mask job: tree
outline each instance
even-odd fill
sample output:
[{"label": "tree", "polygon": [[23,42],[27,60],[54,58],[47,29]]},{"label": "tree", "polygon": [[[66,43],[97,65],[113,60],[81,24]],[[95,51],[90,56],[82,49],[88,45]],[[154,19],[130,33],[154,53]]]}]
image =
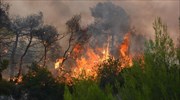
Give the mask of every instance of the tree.
[{"label": "tree", "polygon": [[23,34],[23,29],[26,27],[24,26],[25,22],[24,19],[19,17],[15,17],[17,18],[12,20],[11,28],[14,34],[13,35],[15,36],[15,40],[12,47],[12,50],[10,58],[10,72],[11,70],[10,75],[10,80],[12,80],[14,75],[14,67],[16,66],[15,57],[18,45],[19,40],[20,38]]},{"label": "tree", "polygon": [[10,7],[8,3],[3,3],[1,0],[0,2],[0,20],[1,20],[0,24],[0,28],[5,27],[9,29],[10,27],[9,28],[10,24],[9,11],[9,7]]},{"label": "tree", "polygon": [[23,53],[20,58],[19,64],[19,68],[17,77],[19,78],[21,76],[22,72],[22,68],[23,60],[25,56],[27,53],[27,52],[31,46],[33,39],[35,35],[35,30],[37,30],[41,27],[43,23],[43,19],[41,18],[43,18],[43,14],[41,12],[38,14],[36,14],[28,16],[24,19],[25,24],[24,22],[24,28],[25,26],[24,30],[21,31],[26,32],[22,35],[25,35],[27,38],[28,39],[27,44]]},{"label": "tree", "polygon": [[[166,67],[167,68],[169,68],[175,65],[177,62],[176,56],[175,49],[173,41],[168,34],[167,30],[167,26],[163,24],[160,18],[157,18],[154,23],[153,26],[153,27],[155,31],[155,41],[150,40],[148,44],[147,43],[147,47],[146,51],[152,54],[154,58],[154,62],[158,63],[157,64],[156,66],[158,66],[162,65]],[[158,65],[159,64],[161,65]]]},{"label": "tree", "polygon": [[177,42],[178,40],[177,49],[177,56],[180,64],[180,16],[179,18],[179,37],[176,39],[178,39]]},{"label": "tree", "polygon": [[4,58],[7,59],[7,57],[10,51],[10,46],[12,42],[13,35],[11,34],[13,34],[12,31],[9,30],[5,28],[0,28],[0,60],[3,60]]},{"label": "tree", "polygon": [[8,50],[8,48],[11,42],[10,40],[12,36],[11,35],[10,24],[11,24],[9,16],[9,4],[7,3],[3,3],[5,2],[0,1],[0,21],[1,19],[0,24],[0,59],[1,61],[6,54],[7,54]]},{"label": "tree", "polygon": [[152,78],[148,85],[152,92],[152,99],[160,98],[167,99],[178,99],[179,97],[179,90],[176,88],[180,88],[178,85],[180,81],[180,72],[179,63],[178,63],[176,50],[172,39],[169,35],[167,30],[167,26],[164,24],[163,23],[160,18],[157,18],[154,23],[153,25],[155,25],[153,27],[155,31],[155,39],[154,41],[150,40],[146,45],[147,45],[147,48],[145,52],[145,65],[147,68],[146,73],[148,78],[146,79]]},{"label": "tree", "polygon": [[38,30],[37,30],[36,34],[38,38],[41,42],[41,43],[44,47],[44,57],[43,55],[44,59],[43,68],[46,64],[47,56],[47,52],[48,52],[51,46],[53,46],[53,44],[55,44],[55,43],[58,39],[58,33],[55,27],[48,25],[46,25],[44,26]]},{"label": "tree", "polygon": [[100,87],[103,89],[105,89],[106,86],[109,85],[112,87],[113,91],[113,93],[117,93],[116,82],[117,82],[121,83],[118,85],[122,85],[123,83],[123,77],[121,76],[120,67],[120,63],[119,59],[115,60],[111,58],[109,59],[108,60],[103,62],[103,63],[98,66],[99,70],[98,68],[98,76],[100,83]]},{"label": "tree", "polygon": [[64,63],[67,59],[71,58],[71,56],[70,56],[73,52],[73,50],[77,44],[78,45],[83,46],[88,41],[90,37],[90,35],[88,34],[86,29],[82,29],[80,25],[81,16],[80,15],[76,15],[74,16],[69,20],[66,22],[67,30],[66,36],[68,36],[68,41],[67,48],[63,54],[63,58],[62,56],[63,59],[61,64],[59,65],[61,66],[60,69],[62,67]]},{"label": "tree", "polygon": [[113,56],[116,56],[115,51],[116,51],[114,47],[118,44],[122,42],[123,38],[126,33],[129,32],[130,26],[130,20],[128,15],[126,11],[121,7],[116,5],[111,2],[105,2],[101,3],[98,3],[95,7],[91,8],[91,13],[95,20],[93,24],[89,26],[90,33],[91,31],[93,35],[93,40],[91,44],[95,44],[92,46],[102,46],[102,43],[105,41],[110,43],[110,51]]},{"label": "tree", "polygon": [[[124,84],[119,89],[119,94],[121,98],[127,100],[132,99],[139,100],[139,99],[148,100],[157,99],[178,100],[179,98],[180,89],[179,91],[180,86],[178,85],[180,82],[180,74],[179,63],[177,63],[177,59],[174,47],[173,41],[170,37],[167,31],[167,27],[163,24],[160,18],[157,18],[154,23],[153,27],[155,31],[155,37],[154,41],[152,40],[148,41],[146,44],[146,50],[144,54],[144,59],[143,59],[139,61],[137,60],[133,62],[133,66],[130,68],[122,70],[121,74],[124,79]],[[138,62],[143,62],[143,64],[142,64]]]}]

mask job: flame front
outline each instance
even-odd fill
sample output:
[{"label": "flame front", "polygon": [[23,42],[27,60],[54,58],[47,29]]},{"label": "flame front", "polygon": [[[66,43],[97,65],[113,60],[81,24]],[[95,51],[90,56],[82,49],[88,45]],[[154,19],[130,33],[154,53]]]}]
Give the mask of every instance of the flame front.
[{"label": "flame front", "polygon": [[77,78],[86,78],[91,77],[95,78],[97,75],[97,68],[95,66],[99,63],[100,57],[100,56],[96,54],[93,50],[93,49],[88,48],[87,51],[86,56],[88,57],[81,57],[81,58],[76,60],[76,65],[73,70],[72,73],[72,77]]},{"label": "flame front", "polygon": [[[68,74],[70,74],[69,77],[72,77],[78,79],[86,79],[92,77],[90,78],[96,79],[97,76],[98,66],[96,66],[104,61],[108,60],[110,57],[114,58],[110,53],[110,49],[109,44],[110,40],[108,36],[108,40],[107,42],[104,46],[104,48],[95,48],[95,49],[88,47],[79,58],[78,55],[81,51],[81,49],[82,49],[80,45],[76,45],[74,49],[73,48],[74,55],[72,54],[73,59],[75,59],[75,65],[73,66],[71,66],[71,73]],[[130,37],[130,33],[127,33],[124,37],[123,42],[120,44],[119,49],[119,56],[121,64],[120,63],[120,67],[119,65],[120,69],[121,69],[127,66],[131,66],[133,65],[132,61],[132,57],[129,54]],[[61,58],[57,60],[55,64],[55,69],[57,69],[62,62],[63,58]]]}]

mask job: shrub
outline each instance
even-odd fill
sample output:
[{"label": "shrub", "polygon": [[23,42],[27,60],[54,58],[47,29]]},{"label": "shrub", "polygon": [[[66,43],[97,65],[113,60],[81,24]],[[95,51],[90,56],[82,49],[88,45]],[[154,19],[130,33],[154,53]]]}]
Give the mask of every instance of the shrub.
[{"label": "shrub", "polygon": [[119,74],[119,70],[120,66],[119,68],[120,64],[120,62],[117,58],[117,60],[115,60],[111,58],[109,59],[103,63],[98,66],[99,67],[98,74],[98,75],[100,86],[103,90],[107,85],[108,85],[112,86],[113,92],[116,93],[117,93],[116,83],[118,82],[120,86],[121,85],[123,84],[123,78],[121,74],[120,72]]},{"label": "shrub", "polygon": [[28,94],[28,98],[31,100],[37,99],[40,100],[56,100],[63,99],[64,89],[64,84],[57,83],[56,81],[51,74],[46,68],[42,68],[40,67],[36,64],[32,64],[32,65],[28,73],[24,76],[23,77],[22,83],[19,85],[22,85],[22,89]]},{"label": "shrub", "polygon": [[67,87],[65,89],[64,100],[114,100],[114,99],[110,91],[110,90],[109,86],[106,90],[108,91],[105,92],[100,89],[98,85],[99,84],[94,83],[96,82],[86,80],[83,80],[76,82],[74,86],[73,84],[72,90],[72,94]]},{"label": "shrub", "polygon": [[5,80],[0,80],[0,95],[11,95],[13,91],[14,85],[14,84],[9,82]]}]

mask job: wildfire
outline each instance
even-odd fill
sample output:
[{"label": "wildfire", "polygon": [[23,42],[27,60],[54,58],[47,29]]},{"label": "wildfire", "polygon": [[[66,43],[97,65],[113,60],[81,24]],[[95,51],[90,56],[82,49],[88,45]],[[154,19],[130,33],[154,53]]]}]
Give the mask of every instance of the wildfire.
[{"label": "wildfire", "polygon": [[[107,60],[111,57],[114,57],[110,54],[110,50],[109,45],[110,40],[108,37],[108,40],[106,44],[105,43],[104,48],[98,48],[94,49],[89,47],[89,48],[86,49],[80,57],[78,57],[78,55],[81,51],[82,49],[80,45],[76,45],[73,51],[75,55],[72,54],[72,55],[75,60],[75,65],[73,66],[71,66],[71,72],[69,76],[78,79],[86,79],[91,77],[91,78],[95,79],[97,77],[97,73],[98,69],[97,64],[103,63],[102,62]],[[133,64],[132,62],[132,58],[129,54],[130,37],[130,33],[127,33],[124,37],[123,41],[120,45],[119,47],[119,51],[120,55],[119,54],[121,65],[119,66],[120,68],[121,69],[127,66],[132,66]],[[55,69],[57,69],[62,62],[63,58],[61,58],[57,60],[55,64]]]},{"label": "wildfire", "polygon": [[[22,82],[23,75],[22,77],[22,75],[19,77],[14,77],[13,76],[12,81],[15,82],[16,86],[17,85]],[[10,79],[9,78],[9,80],[10,80]]]},{"label": "wildfire", "polygon": [[121,68],[123,68],[127,66],[131,67],[133,65],[132,60],[132,56],[129,55],[129,51],[130,39],[130,33],[127,33],[125,36],[123,41],[121,45],[120,44],[120,48],[119,52],[120,50],[121,64]]},{"label": "wildfire", "polygon": [[[90,76],[95,77],[97,76],[96,70],[94,66],[97,64],[98,64],[100,57],[99,55],[95,54],[96,53],[92,50],[94,49],[88,49],[87,52],[87,57],[81,57],[81,58],[76,60],[76,65],[73,70],[72,73],[72,77],[79,78],[85,78]],[[79,77],[82,75],[83,75],[83,77]]]},{"label": "wildfire", "polygon": [[103,57],[102,61],[109,59],[110,55],[109,48],[109,41],[110,41],[108,36],[108,41],[105,49],[102,50],[103,52],[102,51]]},{"label": "wildfire", "polygon": [[82,50],[82,48],[80,44],[76,44],[73,50],[73,55],[72,56],[75,60],[81,52]]},{"label": "wildfire", "polygon": [[90,77],[94,79],[95,77],[96,79],[98,67],[97,69],[96,65],[100,63],[101,63],[106,60],[109,59],[110,54],[109,53],[109,42],[108,42],[105,48],[106,49],[102,49],[100,48],[96,50],[100,52],[101,53],[97,53],[93,50],[95,49],[89,48],[87,49],[84,56],[83,56],[79,59],[76,60],[76,65],[73,70],[72,73],[72,77],[77,78],[86,78]]},{"label": "wildfire", "polygon": [[55,65],[55,69],[59,68],[59,65],[62,63],[63,59],[64,58],[59,58],[61,59],[57,59]]}]

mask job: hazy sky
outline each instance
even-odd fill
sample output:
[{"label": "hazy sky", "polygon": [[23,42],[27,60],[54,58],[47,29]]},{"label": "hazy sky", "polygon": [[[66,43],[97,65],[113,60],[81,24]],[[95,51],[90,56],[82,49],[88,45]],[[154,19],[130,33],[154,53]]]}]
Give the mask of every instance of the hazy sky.
[{"label": "hazy sky", "polygon": [[[81,14],[82,16],[82,25],[87,25],[93,22],[93,18],[91,17],[90,8],[94,7],[98,2],[105,2],[105,0],[104,1],[100,0],[99,1],[91,0],[75,0],[77,1],[71,0],[3,0],[9,2],[11,6],[10,10],[10,14],[12,15],[16,15],[25,16],[29,14],[36,13],[40,11],[44,13],[45,22],[52,24],[56,26],[60,32],[64,31],[65,22],[69,19],[74,15],[77,14]],[[116,5],[118,5],[125,9],[125,10],[129,15],[131,19],[132,26],[135,26],[136,30],[141,34],[143,34],[148,37],[152,36],[154,32],[152,26],[152,24],[155,18],[159,16],[168,26],[168,28],[169,32],[174,39],[176,38],[178,33],[179,33],[179,23],[178,18],[180,15],[180,1],[178,0],[107,0],[112,2]]]}]

